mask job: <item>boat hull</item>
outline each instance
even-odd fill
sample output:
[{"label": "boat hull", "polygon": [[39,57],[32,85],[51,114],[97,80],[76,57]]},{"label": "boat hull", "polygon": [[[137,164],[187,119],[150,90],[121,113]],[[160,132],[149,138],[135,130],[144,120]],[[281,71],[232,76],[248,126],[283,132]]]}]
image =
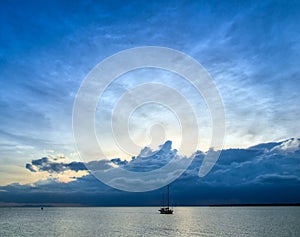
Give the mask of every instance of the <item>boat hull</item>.
[{"label": "boat hull", "polygon": [[162,208],[158,210],[160,213],[161,214],[173,214],[173,210],[168,208]]}]

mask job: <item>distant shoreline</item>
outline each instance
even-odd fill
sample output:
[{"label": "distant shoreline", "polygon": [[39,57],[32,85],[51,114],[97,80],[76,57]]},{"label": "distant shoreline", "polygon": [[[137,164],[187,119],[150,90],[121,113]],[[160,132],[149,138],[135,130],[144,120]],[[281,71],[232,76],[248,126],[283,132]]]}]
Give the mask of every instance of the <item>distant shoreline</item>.
[{"label": "distant shoreline", "polygon": [[209,205],[207,206],[214,207],[229,207],[233,206],[231,207],[248,206],[255,206],[253,207],[258,206],[300,206],[300,203],[293,203],[291,204],[227,204],[213,205]]},{"label": "distant shoreline", "polygon": [[[284,206],[300,206],[300,203],[291,203],[289,204],[222,204],[202,205],[183,205],[173,206],[176,207],[269,207],[267,206],[272,207],[279,206],[277,207]],[[43,208],[60,207],[74,207],[76,208],[81,207],[85,208],[90,207],[107,207],[111,208],[116,207],[158,207],[157,205],[151,206],[134,206],[130,205],[126,206],[125,205],[119,206],[95,206],[75,205],[54,205],[56,204],[50,205],[51,204],[44,205],[38,204],[40,205],[30,204],[28,205],[9,205],[5,206],[5,205],[0,206],[0,208],[13,208],[17,207],[22,208],[38,208],[45,207]]]}]

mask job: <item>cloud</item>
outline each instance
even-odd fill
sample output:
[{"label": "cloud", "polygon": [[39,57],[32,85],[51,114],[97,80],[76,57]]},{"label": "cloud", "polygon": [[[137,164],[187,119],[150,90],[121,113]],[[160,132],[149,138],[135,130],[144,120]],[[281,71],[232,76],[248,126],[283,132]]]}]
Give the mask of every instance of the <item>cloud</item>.
[{"label": "cloud", "polygon": [[110,160],[101,160],[86,162],[61,162],[61,158],[54,157],[50,156],[34,160],[26,164],[26,169],[32,172],[40,171],[41,172],[45,171],[51,173],[60,173],[69,170],[76,171],[85,170],[96,171],[102,169],[107,169],[119,167],[122,167],[128,170],[144,172],[157,169],[162,167],[172,160],[175,159],[181,159],[185,157],[177,155],[177,150],[172,148],[172,141],[167,141],[162,145],[160,145],[158,150],[153,151],[148,147],[143,148],[137,156],[132,158],[129,162],[126,160],[122,160],[119,158],[114,158]]},{"label": "cloud", "polygon": [[289,153],[293,153],[299,150],[300,144],[300,139],[296,139],[292,138],[294,139],[290,139],[272,148],[272,151],[275,151]]},{"label": "cloud", "polygon": [[121,167],[127,165],[128,163],[128,161],[126,160],[122,160],[119,158],[113,158],[115,159],[111,159],[111,162]]},{"label": "cloud", "polygon": [[44,157],[36,160],[32,160],[31,164],[26,164],[26,168],[27,168],[31,171],[32,169],[40,171],[46,171],[50,173],[56,172],[57,173],[67,170],[67,165],[69,164],[55,162],[50,160],[48,157]]},{"label": "cloud", "polygon": [[154,170],[162,167],[172,160],[173,159],[180,159],[184,157],[178,155],[176,149],[172,149],[172,143],[171,141],[167,141],[162,145],[160,145],[158,150],[154,151],[151,148],[147,147],[143,148],[138,156],[134,157],[133,158],[128,164],[124,165],[124,168],[128,170],[143,172]]},{"label": "cloud", "polygon": [[[63,173],[67,171],[76,171],[74,172],[83,171],[96,171],[100,169],[108,169],[113,167],[112,163],[114,163],[119,160],[115,159],[111,161],[107,160],[91,161],[87,163],[81,162],[71,161],[73,162],[62,162],[58,159],[55,157],[48,156],[50,157],[43,157],[39,159],[33,160],[32,159],[31,164],[27,163],[25,168],[32,172],[37,172],[37,171],[41,172],[56,173]],[[120,160],[118,164],[127,163],[125,162]]]},{"label": "cloud", "polygon": [[[97,177],[107,184],[120,189],[130,190],[134,189],[135,190],[151,190],[158,186],[161,186],[161,183],[170,182],[180,175],[191,159],[178,155],[176,149],[172,149],[172,141],[167,141],[162,145],[160,145],[158,150],[153,151],[148,147],[143,148],[137,157],[133,157],[130,161],[122,160],[119,158],[115,158],[111,160],[97,160],[86,162],[70,162],[63,158],[63,160],[58,158],[49,156],[34,160],[32,160],[30,164],[26,164],[26,168],[30,171],[35,173],[40,172],[44,174],[47,173],[51,177],[64,182],[70,182],[79,177],[87,175],[89,172]],[[142,174],[137,177],[136,172],[142,172]],[[76,177],[71,177],[70,175],[75,173]],[[164,171],[159,169],[166,169],[167,165],[169,167]],[[132,187],[128,189],[125,187]]]},{"label": "cloud", "polygon": [[[214,185],[246,185],[250,183],[263,183],[264,179],[259,177],[267,177],[277,174],[280,178],[290,177],[291,173],[298,176],[300,171],[298,167],[300,160],[300,140],[292,138],[281,142],[274,142],[256,145],[247,149],[226,149],[222,151],[219,159],[212,171],[208,175],[202,179],[203,183]],[[153,171],[162,167],[172,160],[184,160],[188,158],[178,155],[176,149],[172,149],[172,142],[168,141],[160,146],[158,150],[154,151],[147,147],[143,148],[138,156],[134,157],[129,161],[116,158],[109,160],[105,160],[91,161],[86,163],[82,162],[62,162],[52,157],[44,157],[36,160],[32,160],[31,164],[26,164],[26,168],[32,172],[37,172],[62,173],[68,170],[73,171],[85,171],[89,170],[93,172],[101,170],[116,170],[120,167],[130,171],[141,172]],[[202,151],[198,151],[187,159],[194,159],[190,166],[184,174],[178,179],[200,179],[198,176],[198,171],[205,155]],[[288,153],[278,152],[278,149],[284,147],[284,151],[288,150]]]},{"label": "cloud", "polygon": [[282,184],[296,184],[296,185],[300,183],[300,178],[294,175],[287,175],[269,174],[265,174],[267,175],[262,175],[257,177],[257,182],[259,183]]},{"label": "cloud", "polygon": [[26,164],[25,168],[26,166],[26,170],[27,169],[31,171],[32,172],[36,172],[36,170],[32,164]]}]

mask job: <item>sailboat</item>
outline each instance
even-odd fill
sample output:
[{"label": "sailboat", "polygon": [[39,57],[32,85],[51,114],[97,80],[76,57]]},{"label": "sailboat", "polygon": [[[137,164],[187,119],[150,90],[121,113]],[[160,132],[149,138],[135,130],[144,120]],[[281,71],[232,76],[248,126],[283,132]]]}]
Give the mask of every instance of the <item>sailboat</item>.
[{"label": "sailboat", "polygon": [[158,210],[160,213],[161,214],[173,214],[173,210],[170,208],[169,203],[169,184],[167,187],[168,192],[167,195],[168,193],[168,198],[167,207],[164,207],[164,206]]}]

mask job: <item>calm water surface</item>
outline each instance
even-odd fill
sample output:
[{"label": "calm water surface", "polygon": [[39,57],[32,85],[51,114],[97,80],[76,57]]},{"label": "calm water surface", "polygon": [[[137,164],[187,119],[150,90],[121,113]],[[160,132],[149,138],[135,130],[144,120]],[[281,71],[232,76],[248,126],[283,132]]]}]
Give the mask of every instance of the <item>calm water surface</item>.
[{"label": "calm water surface", "polygon": [[300,207],[176,207],[174,215],[162,215],[157,212],[158,208],[152,207],[147,207],[139,208],[135,207],[107,208],[103,207],[93,208],[70,208],[63,207],[59,208],[44,208],[43,211],[38,208],[0,208],[0,236],[75,236],[154,236],[234,236],[238,237],[249,236],[263,236],[265,237],[278,236],[300,237]]}]

